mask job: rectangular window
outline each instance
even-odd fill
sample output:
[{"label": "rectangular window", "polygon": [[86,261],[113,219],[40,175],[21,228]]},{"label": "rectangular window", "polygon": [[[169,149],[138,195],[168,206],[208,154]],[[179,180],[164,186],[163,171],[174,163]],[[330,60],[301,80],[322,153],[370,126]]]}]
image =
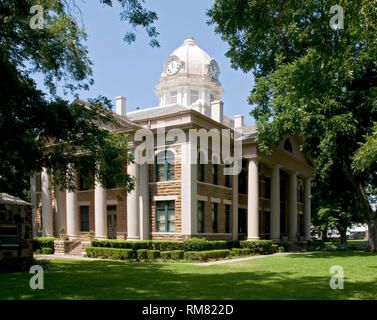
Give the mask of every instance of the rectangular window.
[{"label": "rectangular window", "polygon": [[89,232],[89,206],[80,206],[80,232]]},{"label": "rectangular window", "polygon": [[174,180],[175,176],[175,156],[173,152],[168,150],[167,151],[163,151],[159,152],[155,158],[156,178],[156,182],[163,181],[169,181]]},{"label": "rectangular window", "polygon": [[204,233],[205,231],[205,202],[203,201],[198,201],[198,232],[200,233]]},{"label": "rectangular window", "polygon": [[171,91],[170,94],[170,104],[176,104],[177,102],[177,91]]},{"label": "rectangular window", "polygon": [[231,206],[229,205],[225,205],[225,231],[226,233],[230,233],[230,212]]},{"label": "rectangular window", "polygon": [[218,231],[218,205],[217,203],[213,203],[212,218],[212,225],[213,233],[217,233]]},{"label": "rectangular window", "polygon": [[242,208],[239,208],[238,211],[238,232],[241,234],[246,233],[246,209]]},{"label": "rectangular window", "polygon": [[190,105],[191,105],[196,102],[199,98],[199,90],[190,90]]},{"label": "rectangular window", "polygon": [[18,244],[18,236],[17,227],[14,225],[2,225],[4,226],[0,226],[0,246],[17,246]]},{"label": "rectangular window", "polygon": [[202,158],[202,154],[200,151],[198,154],[198,161],[197,159],[198,167],[198,173],[199,181],[204,182],[205,182],[205,164],[201,162],[204,162],[204,159]]},{"label": "rectangular window", "polygon": [[175,202],[173,201],[159,201],[157,202],[156,203],[156,231],[159,232],[175,232]]},{"label": "rectangular window", "polygon": [[213,164],[213,184],[217,185],[218,183],[218,164]]},{"label": "rectangular window", "polygon": [[[227,174],[229,175],[225,174],[225,186],[227,187],[231,187],[230,179],[231,175]],[[230,165],[225,165],[225,168],[230,168]]]},{"label": "rectangular window", "polygon": [[271,197],[271,179],[267,177],[265,177],[265,197],[266,199],[270,199]]}]

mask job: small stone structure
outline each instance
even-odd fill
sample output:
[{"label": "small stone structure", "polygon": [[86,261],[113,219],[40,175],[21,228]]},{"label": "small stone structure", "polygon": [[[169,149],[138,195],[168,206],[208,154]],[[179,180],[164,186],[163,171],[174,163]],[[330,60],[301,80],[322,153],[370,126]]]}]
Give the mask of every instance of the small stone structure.
[{"label": "small stone structure", "polygon": [[5,260],[10,258],[29,259],[33,258],[32,245],[32,205],[18,198],[5,193],[0,193],[0,264],[5,263]]}]

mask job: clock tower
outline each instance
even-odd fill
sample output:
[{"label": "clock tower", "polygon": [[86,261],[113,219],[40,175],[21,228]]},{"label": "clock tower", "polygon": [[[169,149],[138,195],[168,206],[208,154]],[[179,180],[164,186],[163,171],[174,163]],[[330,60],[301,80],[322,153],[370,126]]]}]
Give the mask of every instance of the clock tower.
[{"label": "clock tower", "polygon": [[192,108],[208,116],[211,116],[211,101],[216,100],[220,100],[224,91],[219,80],[220,70],[217,62],[198,46],[192,37],[189,37],[168,57],[164,64],[162,73],[160,78],[160,82],[156,87],[156,93],[160,102],[160,106],[179,105]]}]

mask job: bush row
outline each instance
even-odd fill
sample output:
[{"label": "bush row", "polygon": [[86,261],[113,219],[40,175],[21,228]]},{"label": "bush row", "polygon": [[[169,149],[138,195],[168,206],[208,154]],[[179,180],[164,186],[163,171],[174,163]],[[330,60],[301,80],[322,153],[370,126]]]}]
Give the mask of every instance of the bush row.
[{"label": "bush row", "polygon": [[188,260],[192,260],[207,261],[210,259],[217,259],[224,258],[230,255],[230,250],[228,249],[217,249],[219,250],[199,251],[188,251],[184,253],[184,258]]},{"label": "bush row", "polygon": [[54,238],[52,237],[48,238],[44,238],[40,237],[42,238],[34,238],[32,244],[33,242],[33,252],[35,252],[38,250],[43,250],[43,248],[51,248],[52,250],[52,254],[54,251],[54,240],[59,240],[58,238]]},{"label": "bush row", "polygon": [[272,242],[269,240],[243,241],[233,240],[223,240],[213,241],[202,238],[190,238],[183,241],[156,241],[152,240],[140,241],[129,241],[107,240],[98,240],[92,241],[91,245],[94,247],[101,247],[114,248],[131,249],[135,251],[142,249],[147,250],[151,250],[170,251],[174,250],[193,251],[200,251],[219,250],[237,248],[246,248],[250,249],[252,253],[270,253],[272,249]]},{"label": "bush row", "polygon": [[95,258],[100,258],[118,260],[122,260],[131,259],[133,256],[133,250],[131,249],[117,249],[109,248],[91,247],[87,247],[86,250],[86,254],[88,257]]}]

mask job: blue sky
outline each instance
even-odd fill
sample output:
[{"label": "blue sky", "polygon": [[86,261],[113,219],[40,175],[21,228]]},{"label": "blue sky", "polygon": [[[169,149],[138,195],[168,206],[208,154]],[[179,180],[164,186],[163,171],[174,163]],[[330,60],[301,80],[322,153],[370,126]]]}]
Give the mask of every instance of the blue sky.
[{"label": "blue sky", "polygon": [[119,16],[120,8],[117,4],[112,8],[102,6],[98,1],[88,0],[81,3],[84,27],[86,27],[88,35],[87,45],[89,50],[89,55],[93,62],[94,76],[95,83],[90,90],[82,93],[79,98],[95,97],[101,94],[110,98],[114,101],[116,96],[122,95],[127,97],[127,110],[132,111],[138,107],[143,108],[157,106],[158,100],[155,94],[155,87],[158,83],[164,62],[175,48],[182,44],[185,38],[189,36],[194,37],[197,44],[218,62],[221,71],[220,80],[225,91],[223,98],[225,115],[232,117],[238,114],[244,114],[246,125],[254,122],[249,113],[251,107],[247,102],[247,98],[254,83],[251,73],[246,74],[239,70],[235,70],[230,67],[230,60],[224,56],[228,47],[226,43],[222,41],[220,36],[214,33],[214,26],[207,26],[206,10],[211,7],[213,0],[146,0],[145,5],[149,9],[157,12],[159,19],[156,25],[157,29],[160,33],[159,40],[161,48],[153,48],[149,46],[149,40],[144,29],[138,29],[136,43],[129,45],[122,40],[125,32],[130,31],[129,25],[121,21]]}]

